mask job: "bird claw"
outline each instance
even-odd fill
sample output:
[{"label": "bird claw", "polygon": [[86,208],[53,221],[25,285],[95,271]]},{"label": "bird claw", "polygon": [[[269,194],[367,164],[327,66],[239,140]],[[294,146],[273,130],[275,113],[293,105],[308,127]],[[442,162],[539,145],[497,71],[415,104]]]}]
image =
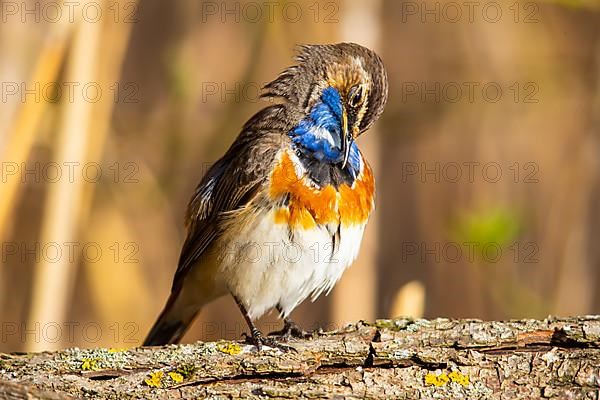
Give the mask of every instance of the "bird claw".
[{"label": "bird claw", "polygon": [[294,347],[280,343],[272,337],[266,337],[259,331],[253,332],[251,336],[244,333],[246,343],[248,343],[256,346],[259,352],[263,350],[263,346],[266,346],[278,349],[285,353],[290,352],[298,352]]},{"label": "bird claw", "polygon": [[282,329],[278,331],[269,332],[268,336],[275,336],[280,338],[283,340],[289,340],[290,338],[307,339],[313,337],[313,333],[309,331],[304,330],[294,322],[290,320],[286,320]]}]

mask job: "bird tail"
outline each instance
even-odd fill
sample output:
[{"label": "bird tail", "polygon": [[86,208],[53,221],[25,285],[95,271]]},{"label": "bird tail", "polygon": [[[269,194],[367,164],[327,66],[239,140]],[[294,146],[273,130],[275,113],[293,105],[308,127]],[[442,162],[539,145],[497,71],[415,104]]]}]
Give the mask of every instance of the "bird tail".
[{"label": "bird tail", "polygon": [[184,307],[178,299],[181,300],[179,291],[171,293],[171,294],[163,310],[144,341],[143,346],[154,346],[179,343],[182,338],[190,326],[193,320],[200,310],[200,307],[194,307],[191,311],[189,307]]}]

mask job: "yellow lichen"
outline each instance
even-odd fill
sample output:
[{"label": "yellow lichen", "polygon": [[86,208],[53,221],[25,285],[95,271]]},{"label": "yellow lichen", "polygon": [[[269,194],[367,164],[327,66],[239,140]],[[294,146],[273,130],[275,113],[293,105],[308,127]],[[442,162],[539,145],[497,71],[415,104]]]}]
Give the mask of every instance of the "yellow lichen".
[{"label": "yellow lichen", "polygon": [[177,372],[176,372],[173,371],[168,373],[169,377],[176,383],[180,383],[183,382],[184,378],[182,375]]},{"label": "yellow lichen", "polygon": [[148,386],[153,387],[160,387],[162,384],[162,382],[164,375],[163,371],[157,371],[149,374],[149,378],[145,379],[144,381]]},{"label": "yellow lichen", "polygon": [[99,359],[95,358],[91,359],[86,358],[82,360],[81,369],[81,370],[86,371],[91,371],[100,369],[99,364],[98,366]]},{"label": "yellow lichen", "polygon": [[463,386],[468,386],[469,384],[469,376],[461,373],[460,371],[452,371],[448,376],[452,381],[457,383]]},{"label": "yellow lichen", "polygon": [[216,345],[216,347],[220,352],[225,353],[231,355],[236,355],[242,352],[242,348],[239,344],[235,343],[221,343]]},{"label": "yellow lichen", "polygon": [[128,350],[127,348],[109,348],[108,351],[110,353],[115,353],[124,352]]},{"label": "yellow lichen", "polygon": [[449,381],[450,379],[446,373],[444,372],[438,375],[434,373],[430,372],[425,376],[425,383],[431,385],[437,386],[438,387],[446,385]]}]

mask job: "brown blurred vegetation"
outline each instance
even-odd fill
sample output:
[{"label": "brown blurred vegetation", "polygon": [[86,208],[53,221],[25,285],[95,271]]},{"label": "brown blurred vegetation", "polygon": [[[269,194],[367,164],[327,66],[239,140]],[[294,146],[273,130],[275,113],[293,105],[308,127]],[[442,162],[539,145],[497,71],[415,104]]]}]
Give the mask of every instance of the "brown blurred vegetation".
[{"label": "brown blurred vegetation", "polygon": [[[293,315],[305,328],[330,327],[350,318],[394,317],[399,314],[496,319],[599,313],[600,175],[600,5],[595,1],[494,2],[503,11],[499,22],[490,22],[476,11],[472,22],[466,12],[456,22],[449,2],[361,1],[276,3],[272,20],[259,2],[162,1],[142,0],[135,2],[97,0],[104,17],[92,24],[75,15],[75,22],[22,19],[11,7],[42,7],[45,2],[0,2],[0,73],[3,95],[0,111],[0,154],[3,169],[0,187],[0,239],[2,243],[0,351],[59,347],[130,346],[139,344],[166,300],[183,238],[183,212],[196,184],[209,165],[225,151],[245,121],[264,105],[256,90],[291,63],[295,44],[352,40],[374,47],[384,59],[389,74],[390,94],[385,114],[363,142],[378,177],[378,205],[361,257],[330,296],[301,305]],[[225,297],[205,309],[185,340],[237,338],[246,328],[232,300]],[[35,83],[95,82],[103,91],[98,101],[67,100],[65,91],[59,100],[7,94],[13,82],[33,89]],[[81,179],[83,167],[76,167],[74,181],[65,178],[68,162],[97,166],[103,176],[97,181]],[[52,162],[62,166],[63,177],[54,182],[42,171]],[[303,11],[297,22],[280,12],[288,3]],[[487,243],[502,251],[502,257],[481,253]],[[273,315],[260,322],[265,330],[278,328]],[[262,18],[242,14],[249,7],[262,7]],[[51,257],[49,243],[57,243],[63,256]],[[81,256],[85,244],[103,254]],[[438,11],[438,15],[422,15],[422,7]],[[64,243],[76,243],[73,259]],[[502,90],[501,99],[491,101],[496,87]],[[41,173],[24,174],[22,164]],[[464,243],[476,243],[472,257]],[[235,12],[221,16],[222,6]],[[467,84],[474,88],[472,102]]]}]

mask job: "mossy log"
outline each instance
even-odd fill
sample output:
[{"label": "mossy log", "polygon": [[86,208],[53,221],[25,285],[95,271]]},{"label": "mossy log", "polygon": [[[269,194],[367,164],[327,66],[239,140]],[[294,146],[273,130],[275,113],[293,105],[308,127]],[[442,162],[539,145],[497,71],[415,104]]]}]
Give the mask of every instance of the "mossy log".
[{"label": "mossy log", "polygon": [[436,319],[432,320],[397,319],[355,324],[338,331],[315,334],[312,339],[288,341],[298,352],[287,352],[266,348],[258,353],[255,347],[241,342],[218,342],[129,349],[68,349],[63,351],[27,354],[2,354],[0,368],[0,398],[70,399],[75,398],[156,398],[160,399],[212,397],[217,398],[318,398],[344,397],[420,399],[441,398],[490,399],[598,399],[600,391],[600,315],[559,319],[494,321]]}]

